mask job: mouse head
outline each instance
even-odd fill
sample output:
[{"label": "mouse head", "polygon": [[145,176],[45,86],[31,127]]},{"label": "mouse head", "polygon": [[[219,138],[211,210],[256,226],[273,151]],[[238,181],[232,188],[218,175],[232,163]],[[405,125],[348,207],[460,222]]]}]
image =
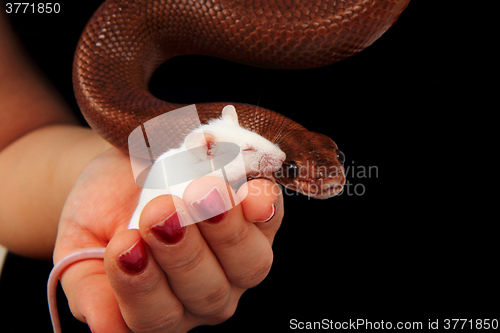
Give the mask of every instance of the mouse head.
[{"label": "mouse head", "polygon": [[272,173],[280,169],[286,157],[284,152],[275,144],[254,132],[246,129],[239,125],[238,120],[238,116],[233,105],[227,105],[222,111],[222,115],[220,118],[211,120],[208,124],[201,126],[186,137],[184,145],[188,149],[195,147],[204,147],[193,151],[199,159],[204,159],[224,153],[224,146],[216,143],[223,142],[229,142],[238,145],[244,161],[247,173],[247,177],[254,177],[263,176],[272,177]]}]

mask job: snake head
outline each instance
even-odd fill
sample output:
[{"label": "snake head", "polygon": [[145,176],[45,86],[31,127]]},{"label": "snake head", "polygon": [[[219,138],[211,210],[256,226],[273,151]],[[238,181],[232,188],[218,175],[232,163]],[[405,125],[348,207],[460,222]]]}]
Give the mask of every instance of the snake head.
[{"label": "snake head", "polygon": [[305,133],[297,133],[293,135],[296,139],[293,149],[287,149],[287,147],[282,147],[286,155],[286,159],[281,168],[273,175],[279,183],[288,188],[314,198],[322,199],[326,199],[336,195],[341,191],[345,183],[344,163],[345,157],[332,139],[325,135],[318,133],[308,131]]}]

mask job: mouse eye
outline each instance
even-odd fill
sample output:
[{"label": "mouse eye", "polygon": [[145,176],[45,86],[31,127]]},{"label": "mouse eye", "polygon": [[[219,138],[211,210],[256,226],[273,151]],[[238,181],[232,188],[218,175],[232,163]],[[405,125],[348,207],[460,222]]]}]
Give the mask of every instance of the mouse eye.
[{"label": "mouse eye", "polygon": [[256,150],[251,147],[246,147],[248,148],[242,149],[242,151],[247,152],[252,152]]},{"label": "mouse eye", "polygon": [[207,156],[213,156],[217,148],[217,144],[213,141],[207,141]]},{"label": "mouse eye", "polygon": [[345,156],[343,152],[338,149],[336,149],[337,158],[342,165],[344,164],[345,160]]},{"label": "mouse eye", "polygon": [[286,164],[286,177],[289,178],[293,179],[297,177],[298,173],[298,167],[296,163],[297,162],[292,161]]}]

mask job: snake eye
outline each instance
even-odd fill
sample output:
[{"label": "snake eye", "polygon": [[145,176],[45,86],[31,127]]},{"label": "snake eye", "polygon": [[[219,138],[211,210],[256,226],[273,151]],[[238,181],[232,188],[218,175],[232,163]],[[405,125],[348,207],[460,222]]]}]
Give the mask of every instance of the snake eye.
[{"label": "snake eye", "polygon": [[297,177],[298,171],[298,167],[297,165],[293,160],[286,165],[286,177],[289,178],[293,179]]},{"label": "snake eye", "polygon": [[338,149],[336,149],[337,158],[342,165],[344,164],[345,160],[345,156],[343,152]]}]

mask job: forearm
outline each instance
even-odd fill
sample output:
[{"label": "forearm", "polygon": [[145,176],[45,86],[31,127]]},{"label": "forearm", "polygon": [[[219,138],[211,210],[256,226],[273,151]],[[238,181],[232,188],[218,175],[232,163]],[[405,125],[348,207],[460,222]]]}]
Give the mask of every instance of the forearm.
[{"label": "forearm", "polygon": [[17,253],[36,258],[51,258],[60,212],[68,194],[82,168],[94,157],[109,146],[89,129],[76,126],[78,122],[57,92],[43,76],[24,53],[10,27],[6,15],[0,11],[0,196],[0,243]]},{"label": "forearm", "polygon": [[0,150],[1,150],[27,133],[41,127],[53,124],[77,124],[78,122],[66,105],[63,99],[32,62],[23,50],[9,25],[5,12],[0,11]]},{"label": "forearm", "polygon": [[93,159],[111,146],[91,130],[86,128],[68,125],[55,125],[40,128],[21,137],[0,152],[0,231],[0,242],[12,251],[32,258],[51,259],[60,214],[66,198],[82,169]]}]

